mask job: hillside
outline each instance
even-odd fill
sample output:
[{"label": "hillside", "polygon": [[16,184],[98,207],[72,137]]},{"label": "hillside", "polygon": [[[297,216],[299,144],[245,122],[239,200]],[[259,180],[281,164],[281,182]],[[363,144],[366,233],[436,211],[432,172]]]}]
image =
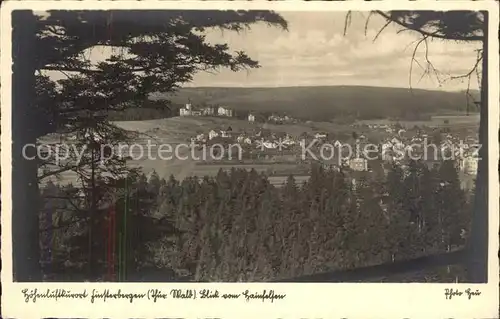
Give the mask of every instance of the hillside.
[{"label": "hillside", "polygon": [[453,113],[466,114],[467,99],[464,92],[449,92],[425,90],[411,90],[402,88],[369,87],[361,86],[326,86],[322,87],[289,87],[267,88],[233,88],[211,87],[182,88],[173,96],[158,94],[153,98],[166,98],[181,105],[190,101],[194,104],[204,104],[225,105],[237,111],[285,112],[290,115],[315,120],[323,120],[340,117],[355,117],[359,119],[368,119],[394,117],[408,120],[421,118],[431,114],[448,114]]}]

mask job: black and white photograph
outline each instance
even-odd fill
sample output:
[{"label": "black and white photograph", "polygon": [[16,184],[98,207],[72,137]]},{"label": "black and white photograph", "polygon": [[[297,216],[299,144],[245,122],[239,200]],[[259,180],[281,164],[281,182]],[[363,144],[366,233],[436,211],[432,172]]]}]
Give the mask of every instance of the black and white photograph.
[{"label": "black and white photograph", "polygon": [[[2,258],[13,283],[172,283],[381,283],[446,283],[465,291],[465,284],[498,284],[498,261],[494,261],[498,223],[490,198],[498,198],[498,163],[498,102],[498,81],[498,56],[498,13],[491,4],[467,4],[443,10],[436,5],[400,7],[371,3],[368,9],[327,5],[323,9],[308,2],[295,7],[274,2],[257,6],[233,2],[225,9],[209,4],[161,8],[125,9],[93,5],[66,8],[39,4],[39,9],[10,4],[9,25],[2,19],[2,39],[9,33],[10,45],[2,48],[2,170],[2,222]],[[442,286],[436,296],[464,301]],[[481,288],[470,286],[468,299],[480,298]],[[6,230],[12,255],[5,255]]]}]

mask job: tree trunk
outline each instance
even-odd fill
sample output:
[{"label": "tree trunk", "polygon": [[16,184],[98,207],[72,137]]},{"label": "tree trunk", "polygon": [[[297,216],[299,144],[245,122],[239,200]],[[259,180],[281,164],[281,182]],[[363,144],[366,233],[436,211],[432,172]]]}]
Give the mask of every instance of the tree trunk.
[{"label": "tree trunk", "polygon": [[27,158],[37,156],[34,147],[26,149],[26,157],[23,156],[23,149],[25,145],[30,144],[36,145],[37,134],[35,130],[38,126],[35,108],[35,18],[32,11],[24,10],[12,11],[12,44],[13,48],[12,55],[13,61],[12,72],[12,233],[13,267],[14,281],[42,281],[40,262],[39,221],[39,206],[38,165],[37,160]]},{"label": "tree trunk", "polygon": [[481,283],[487,282],[488,278],[488,205],[488,125],[488,32],[488,12],[483,12],[484,16],[484,32],[481,87],[480,116],[479,137],[479,141],[482,146],[479,152],[480,161],[479,159],[476,183],[476,191],[474,201],[474,207],[472,220],[471,233],[468,243],[468,258],[467,262],[468,278],[468,282]]},{"label": "tree trunk", "polygon": [[[96,178],[95,155],[95,151],[94,146],[92,143],[91,157],[91,161],[90,192],[90,207],[89,211],[88,234],[88,276],[89,280],[95,280],[99,275],[98,269],[99,267],[98,260],[98,256],[93,251],[94,245],[96,245],[95,241],[93,237],[94,230],[98,230],[96,226],[98,224],[96,220],[98,191],[96,188]],[[107,240],[111,240],[110,236]]]}]

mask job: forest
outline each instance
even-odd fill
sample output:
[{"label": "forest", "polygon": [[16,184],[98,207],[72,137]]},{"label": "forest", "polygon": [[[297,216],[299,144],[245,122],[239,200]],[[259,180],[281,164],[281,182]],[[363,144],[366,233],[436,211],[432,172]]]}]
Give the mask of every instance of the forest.
[{"label": "forest", "polygon": [[[329,170],[313,163],[310,181],[298,187],[291,175],[282,187],[275,187],[268,182],[266,175],[244,170],[219,171],[216,177],[188,178],[182,181],[160,179],[155,172],[148,178],[141,172],[116,181],[97,178],[96,187],[103,190],[119,188],[121,192],[112,199],[103,192],[93,218],[89,218],[89,205],[85,199],[86,189],[79,190],[72,185],[47,184],[41,191],[43,203],[40,214],[44,281],[195,281],[252,282],[273,281],[333,270],[350,269],[449,251],[463,247],[470,229],[471,194],[461,189],[454,161],[445,161],[438,167],[428,168],[425,163],[412,161],[406,169],[394,164],[383,178],[346,170]],[[438,282],[463,281],[465,269],[448,267],[434,278],[424,280]]]}]

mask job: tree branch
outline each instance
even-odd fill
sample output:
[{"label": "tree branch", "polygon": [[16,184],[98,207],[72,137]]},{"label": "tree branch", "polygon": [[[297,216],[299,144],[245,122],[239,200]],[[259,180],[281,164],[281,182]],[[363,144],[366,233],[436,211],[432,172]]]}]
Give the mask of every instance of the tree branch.
[{"label": "tree branch", "polygon": [[[47,196],[42,196],[43,199],[62,199],[68,201],[76,210],[80,212],[85,212],[80,208],[72,201],[70,200],[75,197],[54,196],[45,195]],[[82,198],[84,197],[79,197]]]},{"label": "tree branch", "polygon": [[67,171],[76,169],[77,168],[94,163],[94,164],[100,162],[101,160],[102,159],[97,159],[94,161],[88,161],[73,165],[64,167],[54,171],[43,174],[40,176],[38,178],[39,181],[48,177],[60,174]]},{"label": "tree branch", "polygon": [[82,221],[88,221],[89,219],[89,217],[86,217],[78,219],[69,221],[70,222],[63,223],[56,226],[53,226],[45,228],[40,230],[40,232],[46,232],[63,228],[76,224]]},{"label": "tree branch", "polygon": [[391,23],[391,22],[389,19],[384,26],[379,30],[373,40],[374,43],[380,35]]}]

